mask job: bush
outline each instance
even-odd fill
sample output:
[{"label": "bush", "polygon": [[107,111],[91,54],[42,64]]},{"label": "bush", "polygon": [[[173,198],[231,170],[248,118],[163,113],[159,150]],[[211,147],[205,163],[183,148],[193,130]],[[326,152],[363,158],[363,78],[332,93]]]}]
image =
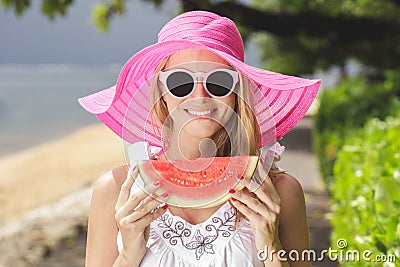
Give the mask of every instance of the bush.
[{"label": "bush", "polygon": [[333,231],[331,239],[333,249],[338,239],[344,238],[348,245],[346,249],[360,251],[360,259],[363,251],[368,250],[372,251],[371,260],[377,255],[395,255],[398,260],[394,263],[385,265],[381,262],[367,262],[362,259],[358,262],[353,261],[344,262],[342,266],[400,266],[400,137],[400,115],[396,118],[389,117],[384,122],[373,118],[354,136],[347,139],[338,155],[334,168],[334,175],[335,179],[330,185],[330,190],[332,194],[332,207],[331,222],[333,226]]},{"label": "bush", "polygon": [[383,82],[372,84],[367,84],[363,76],[347,79],[334,88],[323,91],[319,98],[320,100],[320,107],[318,113],[316,114],[313,132],[314,144],[314,149],[319,159],[319,164],[323,179],[328,185],[333,179],[333,166],[339,151],[346,137],[354,135],[357,129],[363,127],[367,120],[373,117],[383,119],[387,116],[397,114],[400,110],[400,70],[392,71],[385,72],[386,80]]}]

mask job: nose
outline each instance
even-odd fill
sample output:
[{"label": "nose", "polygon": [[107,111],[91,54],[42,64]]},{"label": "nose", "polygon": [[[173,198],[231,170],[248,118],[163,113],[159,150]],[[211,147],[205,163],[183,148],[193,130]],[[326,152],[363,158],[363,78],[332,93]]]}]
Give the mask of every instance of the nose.
[{"label": "nose", "polygon": [[200,80],[199,80],[195,83],[195,87],[194,90],[191,95],[194,98],[201,98],[199,97],[206,98],[210,98],[210,96],[204,87],[203,82]]}]

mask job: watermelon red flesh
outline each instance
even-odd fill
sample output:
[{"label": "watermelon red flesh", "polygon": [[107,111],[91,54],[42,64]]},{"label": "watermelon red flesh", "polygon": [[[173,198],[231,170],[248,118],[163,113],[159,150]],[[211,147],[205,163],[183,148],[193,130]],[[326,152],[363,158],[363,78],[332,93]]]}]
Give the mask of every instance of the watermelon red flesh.
[{"label": "watermelon red flesh", "polygon": [[214,206],[225,201],[229,198],[228,191],[231,187],[237,190],[242,190],[243,186],[238,185],[238,179],[242,176],[250,180],[257,165],[258,160],[258,156],[239,156],[234,157],[198,158],[200,159],[170,161],[156,160],[147,160],[138,162],[138,169],[141,177],[145,185],[152,183],[156,181],[160,181],[160,188],[155,193],[156,197],[160,195],[164,192],[168,192],[169,196],[167,204],[183,207],[207,207]]}]

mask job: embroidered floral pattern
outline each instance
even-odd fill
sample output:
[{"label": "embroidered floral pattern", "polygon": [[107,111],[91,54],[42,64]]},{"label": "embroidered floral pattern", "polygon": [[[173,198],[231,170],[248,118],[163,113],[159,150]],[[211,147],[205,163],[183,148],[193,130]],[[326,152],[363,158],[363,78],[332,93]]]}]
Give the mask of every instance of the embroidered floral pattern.
[{"label": "embroidered floral pattern", "polygon": [[162,235],[172,246],[176,246],[180,242],[183,247],[189,250],[193,250],[198,261],[204,253],[215,254],[214,249],[213,242],[220,236],[227,238],[231,236],[234,230],[235,211],[231,208],[225,211],[222,218],[216,216],[212,218],[210,223],[205,226],[205,232],[203,233],[199,230],[197,230],[191,239],[192,231],[190,228],[186,228],[183,222],[179,221],[174,222],[172,217],[168,214],[164,214],[157,219],[159,227],[164,229]]}]

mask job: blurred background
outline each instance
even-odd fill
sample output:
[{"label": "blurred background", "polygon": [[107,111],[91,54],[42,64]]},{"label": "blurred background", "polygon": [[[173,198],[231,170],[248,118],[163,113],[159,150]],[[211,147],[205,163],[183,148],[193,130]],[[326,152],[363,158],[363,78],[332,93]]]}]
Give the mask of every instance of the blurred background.
[{"label": "blurred background", "polygon": [[[326,254],[323,261],[314,261],[312,266],[400,266],[400,131],[400,0],[297,0],[239,0],[235,1],[165,0],[116,0],[105,2],[98,0],[44,0],[40,1],[0,0],[0,266],[84,266],[87,215],[92,184],[100,175],[113,167],[124,164],[122,144],[118,138],[78,105],[78,98],[113,85],[123,64],[137,51],[156,42],[158,32],[165,23],[178,14],[191,10],[208,10],[230,18],[236,22],[244,39],[246,50],[245,61],[251,65],[291,75],[323,79],[323,84],[316,101],[303,120],[280,141],[287,147],[280,166],[299,179],[305,192],[312,248],[319,252],[330,247],[341,250],[371,250],[375,255],[381,255],[386,261],[345,261]],[[347,247],[337,247],[340,239],[346,239]]]}]

